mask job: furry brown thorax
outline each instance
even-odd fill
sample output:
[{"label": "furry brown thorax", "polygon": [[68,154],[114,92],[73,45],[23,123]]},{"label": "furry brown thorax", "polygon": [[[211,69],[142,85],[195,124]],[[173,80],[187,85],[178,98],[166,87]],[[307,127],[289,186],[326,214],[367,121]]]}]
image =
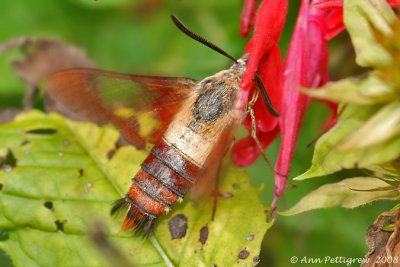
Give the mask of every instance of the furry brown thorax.
[{"label": "furry brown thorax", "polygon": [[241,78],[245,71],[247,62],[249,55],[247,54],[231,65],[229,69],[221,71],[212,76],[206,78],[196,84],[194,93],[187,99],[167,130],[164,134],[165,140],[179,149],[199,166],[203,166],[207,157],[215,145],[224,129],[231,126],[234,122],[233,117],[233,103],[239,91],[240,87]]}]

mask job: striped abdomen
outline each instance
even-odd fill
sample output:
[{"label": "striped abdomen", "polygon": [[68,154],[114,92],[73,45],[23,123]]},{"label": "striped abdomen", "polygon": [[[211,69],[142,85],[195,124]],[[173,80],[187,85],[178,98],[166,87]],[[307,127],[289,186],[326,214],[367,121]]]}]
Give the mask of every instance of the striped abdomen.
[{"label": "striped abdomen", "polygon": [[163,138],[154,146],[149,155],[142,164],[141,168],[132,180],[132,184],[127,195],[116,203],[111,212],[112,215],[123,206],[129,208],[123,224],[120,230],[125,230],[134,227],[135,231],[145,230],[145,235],[149,235],[152,231],[155,225],[156,218],[169,210],[173,204],[183,197],[197,180],[201,168],[195,164],[185,155],[174,146],[168,143]]},{"label": "striped abdomen", "polygon": [[145,235],[150,235],[155,225],[156,218],[166,212],[177,201],[184,196],[201,175],[201,171],[214,166],[218,166],[217,162],[211,162],[213,158],[218,159],[223,156],[226,147],[231,141],[232,132],[238,124],[234,120],[233,104],[239,89],[240,78],[245,69],[245,60],[241,59],[237,63],[233,64],[229,70],[224,70],[197,83],[192,93],[187,98],[165,131],[161,140],[155,145],[150,154],[143,163],[139,171],[134,178],[130,189],[127,195],[116,203],[111,213],[115,213],[122,206],[129,208],[123,224],[121,230],[128,229],[134,227],[136,231],[145,230]]}]

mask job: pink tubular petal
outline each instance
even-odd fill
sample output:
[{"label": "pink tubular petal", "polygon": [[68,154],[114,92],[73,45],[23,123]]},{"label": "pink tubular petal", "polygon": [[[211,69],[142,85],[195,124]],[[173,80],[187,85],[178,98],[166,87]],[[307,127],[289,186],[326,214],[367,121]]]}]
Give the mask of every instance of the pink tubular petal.
[{"label": "pink tubular petal", "polygon": [[255,7],[258,0],[245,0],[242,12],[240,19],[240,33],[242,37],[246,37],[249,33],[251,29],[254,24]]},{"label": "pink tubular petal", "polygon": [[[314,0],[312,3],[312,7],[320,9],[329,12],[326,17],[325,39],[329,40],[333,38],[338,35],[341,31],[345,29],[343,22],[343,0]],[[400,5],[400,0],[386,0],[391,7],[395,7]]]},{"label": "pink tubular petal", "polygon": [[[330,9],[338,7],[343,7],[343,4],[344,0],[314,0],[312,4],[313,7],[323,9]],[[400,5],[400,0],[387,0],[388,4],[392,7],[394,7]]]},{"label": "pink tubular petal", "polygon": [[341,31],[345,29],[345,27],[343,23],[343,9],[341,8],[340,8],[332,10],[326,17],[326,19],[325,26],[326,24],[325,33],[325,39],[329,40],[333,38],[338,35]]},{"label": "pink tubular petal", "polygon": [[320,86],[324,84],[329,81],[328,70],[328,65],[329,57],[326,40],[324,38],[324,33],[323,18],[325,13],[317,9],[312,8],[310,13],[308,29],[307,34],[308,48],[307,53],[308,55],[306,59],[307,65],[307,87],[315,88]]},{"label": "pink tubular petal", "polygon": [[325,30],[324,28],[325,36],[325,40],[329,40],[333,38],[338,35],[341,31],[345,29],[343,22],[343,0],[314,0],[311,5],[313,8],[318,9],[324,10],[327,12],[325,16]]},{"label": "pink tubular petal", "polygon": [[275,196],[274,203],[279,196],[284,192],[288,175],[290,168],[290,162],[294,153],[300,129],[305,113],[310,101],[309,97],[300,93],[297,89],[299,86],[312,87],[320,86],[328,80],[327,72],[328,54],[323,30],[324,28],[323,21],[324,11],[309,7],[309,0],[303,0],[300,11],[284,65],[283,86],[283,94],[280,125],[281,123],[282,140],[278,160],[275,167],[279,172],[286,175],[275,174]]},{"label": "pink tubular petal", "polygon": [[345,0],[314,0],[311,5],[316,8],[323,9],[330,9],[338,7],[342,7],[343,5],[343,1]]}]

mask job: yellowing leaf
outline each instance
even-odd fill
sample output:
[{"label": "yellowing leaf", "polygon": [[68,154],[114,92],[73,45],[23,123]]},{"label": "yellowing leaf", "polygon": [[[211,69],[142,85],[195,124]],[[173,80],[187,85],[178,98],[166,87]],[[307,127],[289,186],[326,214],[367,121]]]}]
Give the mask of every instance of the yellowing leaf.
[{"label": "yellowing leaf", "polygon": [[[126,193],[133,177],[147,153],[126,145],[116,150],[115,145],[119,135],[113,127],[99,127],[90,123],[69,121],[56,114],[48,115],[35,111],[20,116],[13,122],[0,126],[0,156],[4,157],[11,150],[16,160],[16,166],[2,166],[0,170],[0,229],[8,234],[8,239],[0,241],[0,248],[8,253],[16,266],[112,266],[106,253],[99,250],[89,234],[101,226],[108,241],[130,264],[143,266],[148,265],[165,266],[167,261],[180,266],[210,266],[214,264],[218,266],[253,265],[257,262],[262,239],[269,225],[265,222],[266,216],[258,198],[259,189],[252,188],[246,175],[238,169],[230,165],[223,169],[219,189],[224,197],[219,198],[214,221],[211,221],[213,198],[206,196],[193,202],[190,195],[185,198],[184,202],[173,208],[169,215],[160,217],[154,238],[161,247],[157,248],[151,240],[135,236],[128,232],[118,234],[121,222],[113,220],[109,214],[112,203]],[[172,240],[170,225],[172,219],[186,217],[186,231],[184,236]]]},{"label": "yellowing leaf", "polygon": [[348,78],[334,82],[328,83],[317,90],[313,89],[300,89],[305,93],[313,97],[325,99],[337,102],[349,104],[368,105],[391,101],[398,96],[396,88],[385,83],[374,73],[370,73],[367,78],[363,79],[353,78]]},{"label": "yellowing leaf", "polygon": [[331,130],[326,133],[317,141],[312,161],[312,165],[308,171],[294,179],[299,180],[326,175],[336,172],[343,169],[362,168],[391,161],[400,156],[400,137],[394,138],[368,148],[354,149],[350,151],[342,151],[340,148],[348,139],[351,134],[364,125],[367,120],[376,112],[379,106],[360,106],[348,105],[341,114],[336,125]]},{"label": "yellowing leaf", "polygon": [[400,195],[398,191],[394,190],[361,191],[358,190],[367,190],[387,187],[388,184],[376,178],[364,177],[357,177],[343,180],[337,183],[329,184],[321,186],[321,187],[305,196],[293,207],[287,211],[279,213],[282,215],[289,216],[315,209],[336,207],[353,208],[378,200],[386,199],[393,200],[400,200]]},{"label": "yellowing leaf", "polygon": [[378,111],[361,127],[354,132],[345,143],[341,145],[339,149],[346,152],[357,149],[361,149],[373,146],[389,140],[396,137],[400,134],[400,101],[393,101],[383,107]]},{"label": "yellowing leaf", "polygon": [[392,56],[384,49],[382,45],[377,42],[374,35],[374,28],[386,35],[392,35],[393,33],[389,23],[394,21],[396,17],[393,11],[386,0],[352,0],[343,2],[343,21],[350,35],[356,54],[356,61],[358,65],[366,67],[370,66],[385,65],[392,62]]}]

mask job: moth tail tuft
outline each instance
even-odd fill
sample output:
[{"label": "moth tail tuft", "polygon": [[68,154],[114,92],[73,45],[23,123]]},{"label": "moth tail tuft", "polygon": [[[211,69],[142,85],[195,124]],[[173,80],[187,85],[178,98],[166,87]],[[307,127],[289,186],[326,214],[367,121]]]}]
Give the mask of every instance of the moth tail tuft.
[{"label": "moth tail tuft", "polygon": [[117,216],[121,213],[126,213],[128,211],[129,207],[129,203],[123,198],[120,199],[114,202],[113,206],[110,212],[111,215],[113,216]]},{"label": "moth tail tuft", "polygon": [[142,235],[143,233],[143,238],[147,238],[151,236],[154,231],[156,220],[156,218],[153,218],[144,213],[134,205],[131,205],[131,206],[126,216],[123,224],[121,228],[122,229],[126,230],[132,228],[136,236],[137,235]]},{"label": "moth tail tuft", "polygon": [[156,218],[144,213],[143,211],[131,203],[126,198],[122,198],[114,203],[114,205],[110,213],[114,216],[123,213],[125,217],[124,221],[121,227],[119,232],[131,229],[134,231],[135,235],[143,235],[143,238],[147,238],[151,237],[154,231],[156,223]]}]

